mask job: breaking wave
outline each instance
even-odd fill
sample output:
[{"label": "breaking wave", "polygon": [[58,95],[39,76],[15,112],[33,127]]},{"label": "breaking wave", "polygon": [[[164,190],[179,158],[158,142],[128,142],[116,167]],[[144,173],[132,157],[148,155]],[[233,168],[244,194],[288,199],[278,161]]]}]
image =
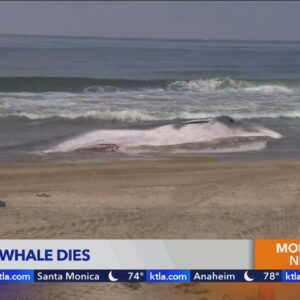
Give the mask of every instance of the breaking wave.
[{"label": "breaking wave", "polygon": [[233,118],[238,120],[249,119],[269,119],[286,118],[295,119],[300,118],[300,111],[265,112],[255,112],[251,113],[247,112],[244,113],[240,112],[223,111],[217,112],[191,112],[171,113],[167,114],[161,113],[160,115],[156,113],[147,113],[136,110],[110,111],[91,111],[74,113],[72,112],[66,112],[64,113],[60,112],[38,113],[27,113],[23,112],[12,114],[0,114],[0,119],[4,120],[7,119],[22,119],[34,121],[45,121],[53,119],[59,119],[67,121],[86,120],[109,123],[130,123],[154,121],[190,120],[191,119],[203,119],[216,117],[223,114],[230,114]]},{"label": "breaking wave", "polygon": [[87,78],[43,77],[0,77],[0,92],[53,92],[94,93],[112,93],[124,90],[161,89],[177,91],[205,91],[228,90],[242,90],[250,92],[272,93],[276,92],[283,93],[288,93],[300,88],[300,80],[260,80],[234,79],[229,77],[201,78],[188,80],[184,79],[180,80],[176,79],[152,79],[148,80],[126,79],[107,79]]},{"label": "breaking wave", "polygon": [[292,93],[294,88],[298,88],[298,84],[288,87],[285,83],[265,81],[258,81],[236,80],[228,77],[226,78],[220,78],[204,79],[184,81],[176,81],[168,85],[168,88],[175,90],[181,90],[198,92],[201,91],[207,91],[230,90],[236,90],[252,92],[269,93]]},{"label": "breaking wave", "polygon": [[79,113],[71,113],[73,112],[65,113],[61,113],[57,112],[53,113],[26,113],[22,112],[17,114],[11,115],[7,115],[4,117],[8,117],[15,118],[13,117],[23,118],[31,120],[44,120],[56,118],[70,120],[83,119],[87,119],[103,121],[112,122],[127,123],[131,123],[141,121],[147,121],[156,120],[153,116],[140,112],[137,110],[124,110],[122,111],[91,111]]},{"label": "breaking wave", "polygon": [[[257,112],[253,113],[245,112],[246,113],[239,112],[233,113],[235,112],[230,112],[230,114],[233,118],[242,120],[243,119],[260,119],[258,118],[267,119],[288,118],[300,118],[300,111],[294,110],[290,111],[272,112]],[[180,114],[180,118],[185,119],[195,119],[204,118],[215,117],[221,114],[217,112],[215,113],[200,113],[184,112]]]}]

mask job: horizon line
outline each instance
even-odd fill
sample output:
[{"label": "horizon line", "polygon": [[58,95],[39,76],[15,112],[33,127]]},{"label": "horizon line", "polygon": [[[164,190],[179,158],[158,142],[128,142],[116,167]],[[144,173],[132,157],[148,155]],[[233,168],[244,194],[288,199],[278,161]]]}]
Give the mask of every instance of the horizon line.
[{"label": "horizon line", "polygon": [[169,41],[220,41],[243,42],[300,42],[300,40],[284,39],[281,40],[277,39],[248,39],[226,38],[223,39],[219,38],[186,38],[180,37],[176,38],[160,37],[128,37],[106,36],[94,36],[68,35],[45,34],[17,33],[0,33],[0,36],[13,36],[28,37],[32,37],[67,38],[76,38],[99,39],[103,39],[138,40],[159,40],[164,41],[162,40]]}]

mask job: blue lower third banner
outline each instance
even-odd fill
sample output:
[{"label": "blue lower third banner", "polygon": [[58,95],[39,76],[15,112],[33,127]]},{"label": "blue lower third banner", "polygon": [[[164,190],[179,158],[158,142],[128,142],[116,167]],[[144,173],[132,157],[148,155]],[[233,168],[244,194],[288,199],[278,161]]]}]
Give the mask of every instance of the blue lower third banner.
[{"label": "blue lower third banner", "polygon": [[163,283],[216,282],[300,282],[300,271],[259,270],[116,270],[111,270],[0,270],[0,284],[7,283],[23,283],[68,282],[72,283],[77,282],[136,282]]}]

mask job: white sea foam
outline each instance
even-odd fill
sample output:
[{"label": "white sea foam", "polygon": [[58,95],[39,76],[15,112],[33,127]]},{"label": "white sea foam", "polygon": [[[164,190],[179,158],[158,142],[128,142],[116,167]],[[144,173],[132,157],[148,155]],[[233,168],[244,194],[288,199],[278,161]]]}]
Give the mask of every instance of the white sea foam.
[{"label": "white sea foam", "polygon": [[171,125],[167,125],[147,130],[97,130],[68,140],[45,151],[46,153],[53,152],[69,152],[82,149],[90,149],[95,148],[103,144],[110,144],[117,145],[120,149],[122,151],[126,152],[128,148],[143,146],[163,146],[214,141],[220,139],[228,139],[238,137],[263,137],[277,139],[281,138],[280,134],[274,131],[264,127],[253,125],[234,124],[229,126],[216,120],[213,120],[207,123],[201,123],[181,125],[177,126]]},{"label": "white sea foam", "polygon": [[109,122],[132,123],[142,121],[159,121],[177,119],[203,119],[216,117],[220,115],[230,115],[235,119],[244,119],[267,118],[273,119],[280,118],[300,118],[300,110],[282,111],[274,112],[270,111],[260,112],[232,112],[229,107],[227,110],[220,111],[216,110],[213,112],[186,112],[176,113],[176,112],[166,115],[162,112],[155,113],[147,113],[136,110],[108,111],[99,111],[71,112],[22,112],[11,114],[6,114],[0,113],[0,117],[19,117],[26,118],[30,120],[44,120],[52,118],[60,118],[72,120],[81,118],[84,119],[90,119]]},{"label": "white sea foam", "polygon": [[184,81],[176,81],[170,84],[169,84],[168,88],[172,90],[178,90],[198,92],[205,92],[228,90],[234,91],[235,90],[239,91],[256,92],[264,93],[268,94],[277,93],[294,93],[293,89],[287,87],[283,85],[277,84],[257,83],[253,83],[249,81],[236,80],[229,78],[213,78],[211,79],[203,79]]},{"label": "white sea foam", "polygon": [[75,93],[65,92],[38,92],[0,93],[0,119],[10,117],[20,117],[32,120],[46,120],[52,118],[58,118],[67,120],[86,119],[100,121],[99,123],[111,122],[120,123],[133,123],[143,121],[155,121],[181,119],[206,118],[215,117],[219,115],[229,115],[236,119],[269,118],[300,118],[300,82],[290,82],[285,86],[286,82],[261,81],[257,82],[238,80],[227,78],[213,78],[185,81],[177,81],[164,88],[146,87],[134,89],[117,89],[113,87],[92,87],[84,92]]},{"label": "white sea foam", "polygon": [[267,146],[267,140],[263,140],[265,141],[249,141],[239,144],[230,146],[220,147],[210,147],[209,145],[203,149],[196,149],[190,150],[182,149],[174,151],[176,153],[232,153],[241,152],[256,151],[265,149]]},{"label": "white sea foam", "polygon": [[[245,113],[241,112],[233,112],[227,113],[229,114],[235,119],[243,119],[268,118],[272,119],[281,118],[300,118],[300,110],[294,110],[296,111],[292,111],[270,112],[257,112],[253,113],[249,112]],[[209,118],[216,117],[219,115],[224,114],[228,114],[226,113],[228,112],[221,111],[219,112],[217,111],[213,113],[198,112],[200,113],[186,112],[181,113],[179,117],[183,119],[194,119]]]},{"label": "white sea foam", "polygon": [[52,113],[51,112],[41,113],[37,113],[21,112],[17,114],[11,115],[10,116],[24,117],[33,120],[40,120],[52,118],[57,117],[67,119],[89,118],[94,119],[105,121],[116,121],[129,123],[132,122],[151,120],[155,120],[155,118],[147,114],[140,112],[136,110],[125,110],[121,111],[91,111],[76,113],[69,112],[63,113],[56,112]]},{"label": "white sea foam", "polygon": [[242,87],[243,83],[241,81],[230,79],[232,78],[213,78],[211,79],[203,79],[184,81],[176,81],[172,83],[167,86],[171,89],[178,90],[204,91],[213,91],[219,89],[237,89]]},{"label": "white sea foam", "polygon": [[260,86],[248,87],[243,90],[247,91],[252,92],[271,93],[293,93],[293,90],[284,86],[276,85],[262,85]]}]

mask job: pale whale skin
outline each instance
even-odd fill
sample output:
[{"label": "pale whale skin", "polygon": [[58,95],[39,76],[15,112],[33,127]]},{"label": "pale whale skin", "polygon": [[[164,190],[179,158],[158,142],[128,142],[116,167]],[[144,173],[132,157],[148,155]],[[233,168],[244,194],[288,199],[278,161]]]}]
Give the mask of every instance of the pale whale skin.
[{"label": "pale whale skin", "polygon": [[228,116],[221,116],[211,119],[203,119],[186,121],[178,124],[171,124],[145,130],[139,129],[97,130],[73,138],[59,144],[44,151],[45,153],[56,152],[68,152],[82,150],[92,150],[106,152],[117,152],[115,151],[127,152],[128,149],[137,147],[148,146],[154,147],[175,145],[195,143],[208,142],[220,139],[228,139],[238,137],[263,137],[275,139],[281,138],[280,134],[270,129],[264,127],[235,120]]}]

